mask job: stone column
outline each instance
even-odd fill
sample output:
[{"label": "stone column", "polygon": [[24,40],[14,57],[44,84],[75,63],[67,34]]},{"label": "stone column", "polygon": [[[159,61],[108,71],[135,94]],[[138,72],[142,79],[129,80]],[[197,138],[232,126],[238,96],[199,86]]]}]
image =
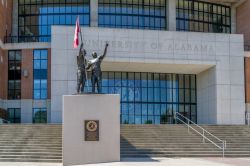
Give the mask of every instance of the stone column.
[{"label": "stone column", "polygon": [[90,26],[93,27],[97,27],[98,25],[98,0],[91,0],[90,3]]},{"label": "stone column", "polygon": [[33,104],[32,99],[22,99],[21,102],[21,123],[30,123],[30,125],[33,121],[33,115],[32,102]]},{"label": "stone column", "polygon": [[168,0],[167,3],[167,9],[166,7],[167,11],[166,10],[167,17],[166,15],[167,19],[167,30],[172,31],[176,31],[176,0]]}]

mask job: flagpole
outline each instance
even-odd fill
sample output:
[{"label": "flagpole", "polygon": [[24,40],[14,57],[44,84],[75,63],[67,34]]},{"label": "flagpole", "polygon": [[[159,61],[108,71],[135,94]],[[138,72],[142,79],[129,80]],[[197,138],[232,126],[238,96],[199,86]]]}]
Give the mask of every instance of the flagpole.
[{"label": "flagpole", "polygon": [[[80,26],[80,18],[78,14],[78,19],[79,19],[79,22],[78,23],[79,23],[79,28],[80,28],[81,44],[83,44],[83,39],[82,39],[82,31],[81,31],[81,26]],[[87,71],[85,67],[85,77],[86,77],[86,83],[87,83],[87,91],[88,91],[88,87],[90,86],[88,85],[88,75],[87,75]],[[85,62],[86,62],[86,57],[84,57],[85,58]],[[86,63],[85,65],[87,65]],[[85,55],[86,56],[86,54]],[[85,66],[86,67],[86,66]]]}]

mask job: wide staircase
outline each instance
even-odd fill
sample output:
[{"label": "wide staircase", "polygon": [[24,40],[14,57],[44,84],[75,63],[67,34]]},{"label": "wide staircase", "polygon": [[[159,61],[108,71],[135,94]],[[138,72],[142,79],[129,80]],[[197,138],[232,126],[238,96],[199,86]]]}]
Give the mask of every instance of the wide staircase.
[{"label": "wide staircase", "polygon": [[[186,125],[121,125],[121,157],[125,158],[138,157],[223,157],[222,149],[220,149],[208,141],[203,142],[202,136],[199,135],[190,129],[189,133]],[[211,126],[201,126],[206,129],[221,139],[226,141],[225,157],[250,157],[250,126],[217,126],[219,125]],[[206,137],[222,147],[219,142],[217,142],[208,136]],[[196,126],[191,126],[194,128]]]},{"label": "wide staircase", "polygon": [[250,126],[242,125],[208,125],[204,126],[201,126],[212,133],[221,139],[227,141],[226,145],[225,156],[228,157],[250,157]]},{"label": "wide staircase", "polygon": [[20,162],[24,161],[25,162],[62,162],[62,125],[0,125],[0,162],[6,161],[11,162]]},{"label": "wide staircase", "polygon": [[[177,125],[121,125],[121,158],[142,157],[222,157],[222,150],[207,141],[203,142],[202,137],[190,129],[189,133],[186,126],[182,124]],[[13,162],[17,161],[32,162],[62,162],[62,125],[0,125],[0,162],[4,161]],[[225,157],[250,157],[250,126],[237,125],[230,126],[214,125],[201,126],[206,129],[221,139],[227,141],[225,153]]]}]

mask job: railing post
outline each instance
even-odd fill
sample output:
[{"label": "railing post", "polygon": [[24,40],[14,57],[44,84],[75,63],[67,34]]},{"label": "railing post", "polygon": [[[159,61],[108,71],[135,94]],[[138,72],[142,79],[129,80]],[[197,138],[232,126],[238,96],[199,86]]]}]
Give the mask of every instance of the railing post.
[{"label": "railing post", "polygon": [[188,119],[188,134],[190,132],[189,125],[190,125],[190,121]]},{"label": "railing post", "polygon": [[250,113],[248,113],[247,116],[248,121],[248,125],[250,125]]},{"label": "railing post", "polygon": [[225,141],[223,141],[223,157],[224,159],[225,147]]},{"label": "railing post", "polygon": [[203,132],[203,143],[205,143],[205,136],[204,129],[202,130]]}]

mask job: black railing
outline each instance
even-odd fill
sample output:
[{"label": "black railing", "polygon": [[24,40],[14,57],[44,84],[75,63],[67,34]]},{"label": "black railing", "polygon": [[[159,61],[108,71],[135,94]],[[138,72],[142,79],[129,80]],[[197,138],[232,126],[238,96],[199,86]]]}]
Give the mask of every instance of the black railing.
[{"label": "black railing", "polygon": [[50,42],[51,40],[51,36],[5,36],[4,39],[4,43],[16,43],[31,42]]}]

